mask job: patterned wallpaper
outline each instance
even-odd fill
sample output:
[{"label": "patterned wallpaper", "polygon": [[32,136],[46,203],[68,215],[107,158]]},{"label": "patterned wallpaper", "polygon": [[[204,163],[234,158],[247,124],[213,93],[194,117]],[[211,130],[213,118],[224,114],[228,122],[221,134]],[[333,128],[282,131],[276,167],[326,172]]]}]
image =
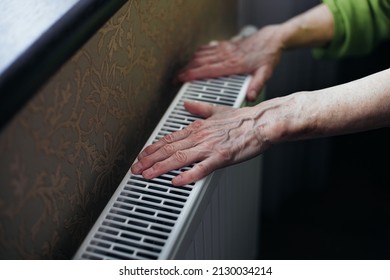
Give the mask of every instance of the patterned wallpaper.
[{"label": "patterned wallpaper", "polygon": [[237,0],[130,0],[51,78],[0,134],[0,259],[70,259],[107,202],[152,131],[180,86],[172,83],[175,73],[188,59],[197,46],[210,40],[231,37],[236,31],[236,14]]}]

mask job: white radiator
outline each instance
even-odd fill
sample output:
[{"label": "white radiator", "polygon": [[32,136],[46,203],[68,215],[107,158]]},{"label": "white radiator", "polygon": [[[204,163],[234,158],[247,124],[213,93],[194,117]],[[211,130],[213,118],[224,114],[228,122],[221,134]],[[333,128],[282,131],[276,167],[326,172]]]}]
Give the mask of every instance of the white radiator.
[{"label": "white radiator", "polygon": [[[73,259],[256,259],[257,243],[259,236],[259,217],[260,195],[261,156],[249,161],[216,171],[198,182],[182,187],[174,187],[169,181],[181,171],[177,170],[170,172],[152,180],[146,180],[142,177],[134,175],[128,172],[75,255]],[[183,100],[194,100],[229,106],[241,107],[251,76],[235,75],[233,76],[189,82],[183,85],[179,92],[145,145],[149,145],[169,133],[183,128],[198,118],[184,110]]]}]

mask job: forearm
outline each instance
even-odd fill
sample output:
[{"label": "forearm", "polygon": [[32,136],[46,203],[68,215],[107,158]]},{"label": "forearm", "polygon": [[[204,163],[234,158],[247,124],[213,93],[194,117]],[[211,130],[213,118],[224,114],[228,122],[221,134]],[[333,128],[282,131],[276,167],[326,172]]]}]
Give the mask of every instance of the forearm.
[{"label": "forearm", "polygon": [[264,105],[258,104],[258,110],[263,112],[264,116],[259,125],[263,127],[263,132],[268,140],[272,143],[344,134],[390,126],[390,85],[388,82],[390,79],[390,68],[359,80],[333,87],[311,92],[301,92],[277,99],[272,100]]},{"label": "forearm", "polygon": [[325,45],[332,40],[334,33],[334,25],[333,16],[328,7],[323,4],[321,4],[281,24],[277,25],[280,33],[282,42],[284,49],[288,49],[300,47],[320,47]]},{"label": "forearm", "polygon": [[241,162],[264,152],[273,144],[281,142],[343,134],[383,127],[390,126],[390,70],[389,69],[350,83],[311,92],[300,92],[286,96],[265,101],[254,107],[247,107],[236,109],[224,106],[213,106],[207,103],[193,102],[185,102],[184,106],[190,113],[198,115],[204,118],[193,123],[184,129],[165,136],[155,143],[145,148],[138,157],[138,162],[133,165],[131,169],[134,174],[141,174],[147,179],[152,179],[171,170],[176,169],[196,163],[193,168],[178,175],[171,181],[175,185],[183,185],[199,180],[220,167]]}]

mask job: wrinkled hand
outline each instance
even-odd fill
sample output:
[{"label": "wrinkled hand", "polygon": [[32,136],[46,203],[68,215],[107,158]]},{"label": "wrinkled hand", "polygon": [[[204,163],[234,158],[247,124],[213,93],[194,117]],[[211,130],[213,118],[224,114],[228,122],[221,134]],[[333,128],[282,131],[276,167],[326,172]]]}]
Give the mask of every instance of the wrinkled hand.
[{"label": "wrinkled hand", "polygon": [[165,136],[155,143],[147,147],[139,154],[137,162],[131,168],[133,174],[141,175],[147,179],[152,179],[172,170],[181,168],[196,163],[193,168],[178,175],[172,181],[173,185],[180,186],[199,180],[219,168],[246,160],[259,154],[268,148],[269,144],[262,136],[261,126],[256,125],[259,117],[259,113],[255,111],[254,107],[248,107],[239,109],[223,106],[214,106],[210,104],[197,102],[185,102],[185,108],[193,114],[199,115],[208,119],[196,121],[184,129]]},{"label": "wrinkled hand", "polygon": [[178,80],[184,82],[197,79],[210,78],[226,75],[250,73],[253,77],[248,89],[246,97],[250,101],[254,101],[267,80],[270,78],[277,64],[279,63],[283,48],[283,43],[276,26],[268,26],[261,29],[253,35],[237,41],[225,41],[210,45],[202,46],[197,50],[189,63],[178,75]]}]

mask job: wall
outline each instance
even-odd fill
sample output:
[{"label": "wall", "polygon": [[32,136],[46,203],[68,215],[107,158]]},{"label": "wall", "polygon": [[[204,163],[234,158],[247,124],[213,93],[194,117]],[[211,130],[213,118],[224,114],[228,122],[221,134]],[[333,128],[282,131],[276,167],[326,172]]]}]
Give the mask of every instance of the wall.
[{"label": "wall", "polygon": [[0,259],[71,259],[73,254],[140,150],[180,86],[172,83],[176,71],[183,66],[197,46],[210,40],[227,38],[236,33],[236,0],[199,0],[187,1],[181,0],[159,1],[132,0],[123,6],[110,21],[105,24],[40,90],[35,96],[0,133],[0,184]]}]

